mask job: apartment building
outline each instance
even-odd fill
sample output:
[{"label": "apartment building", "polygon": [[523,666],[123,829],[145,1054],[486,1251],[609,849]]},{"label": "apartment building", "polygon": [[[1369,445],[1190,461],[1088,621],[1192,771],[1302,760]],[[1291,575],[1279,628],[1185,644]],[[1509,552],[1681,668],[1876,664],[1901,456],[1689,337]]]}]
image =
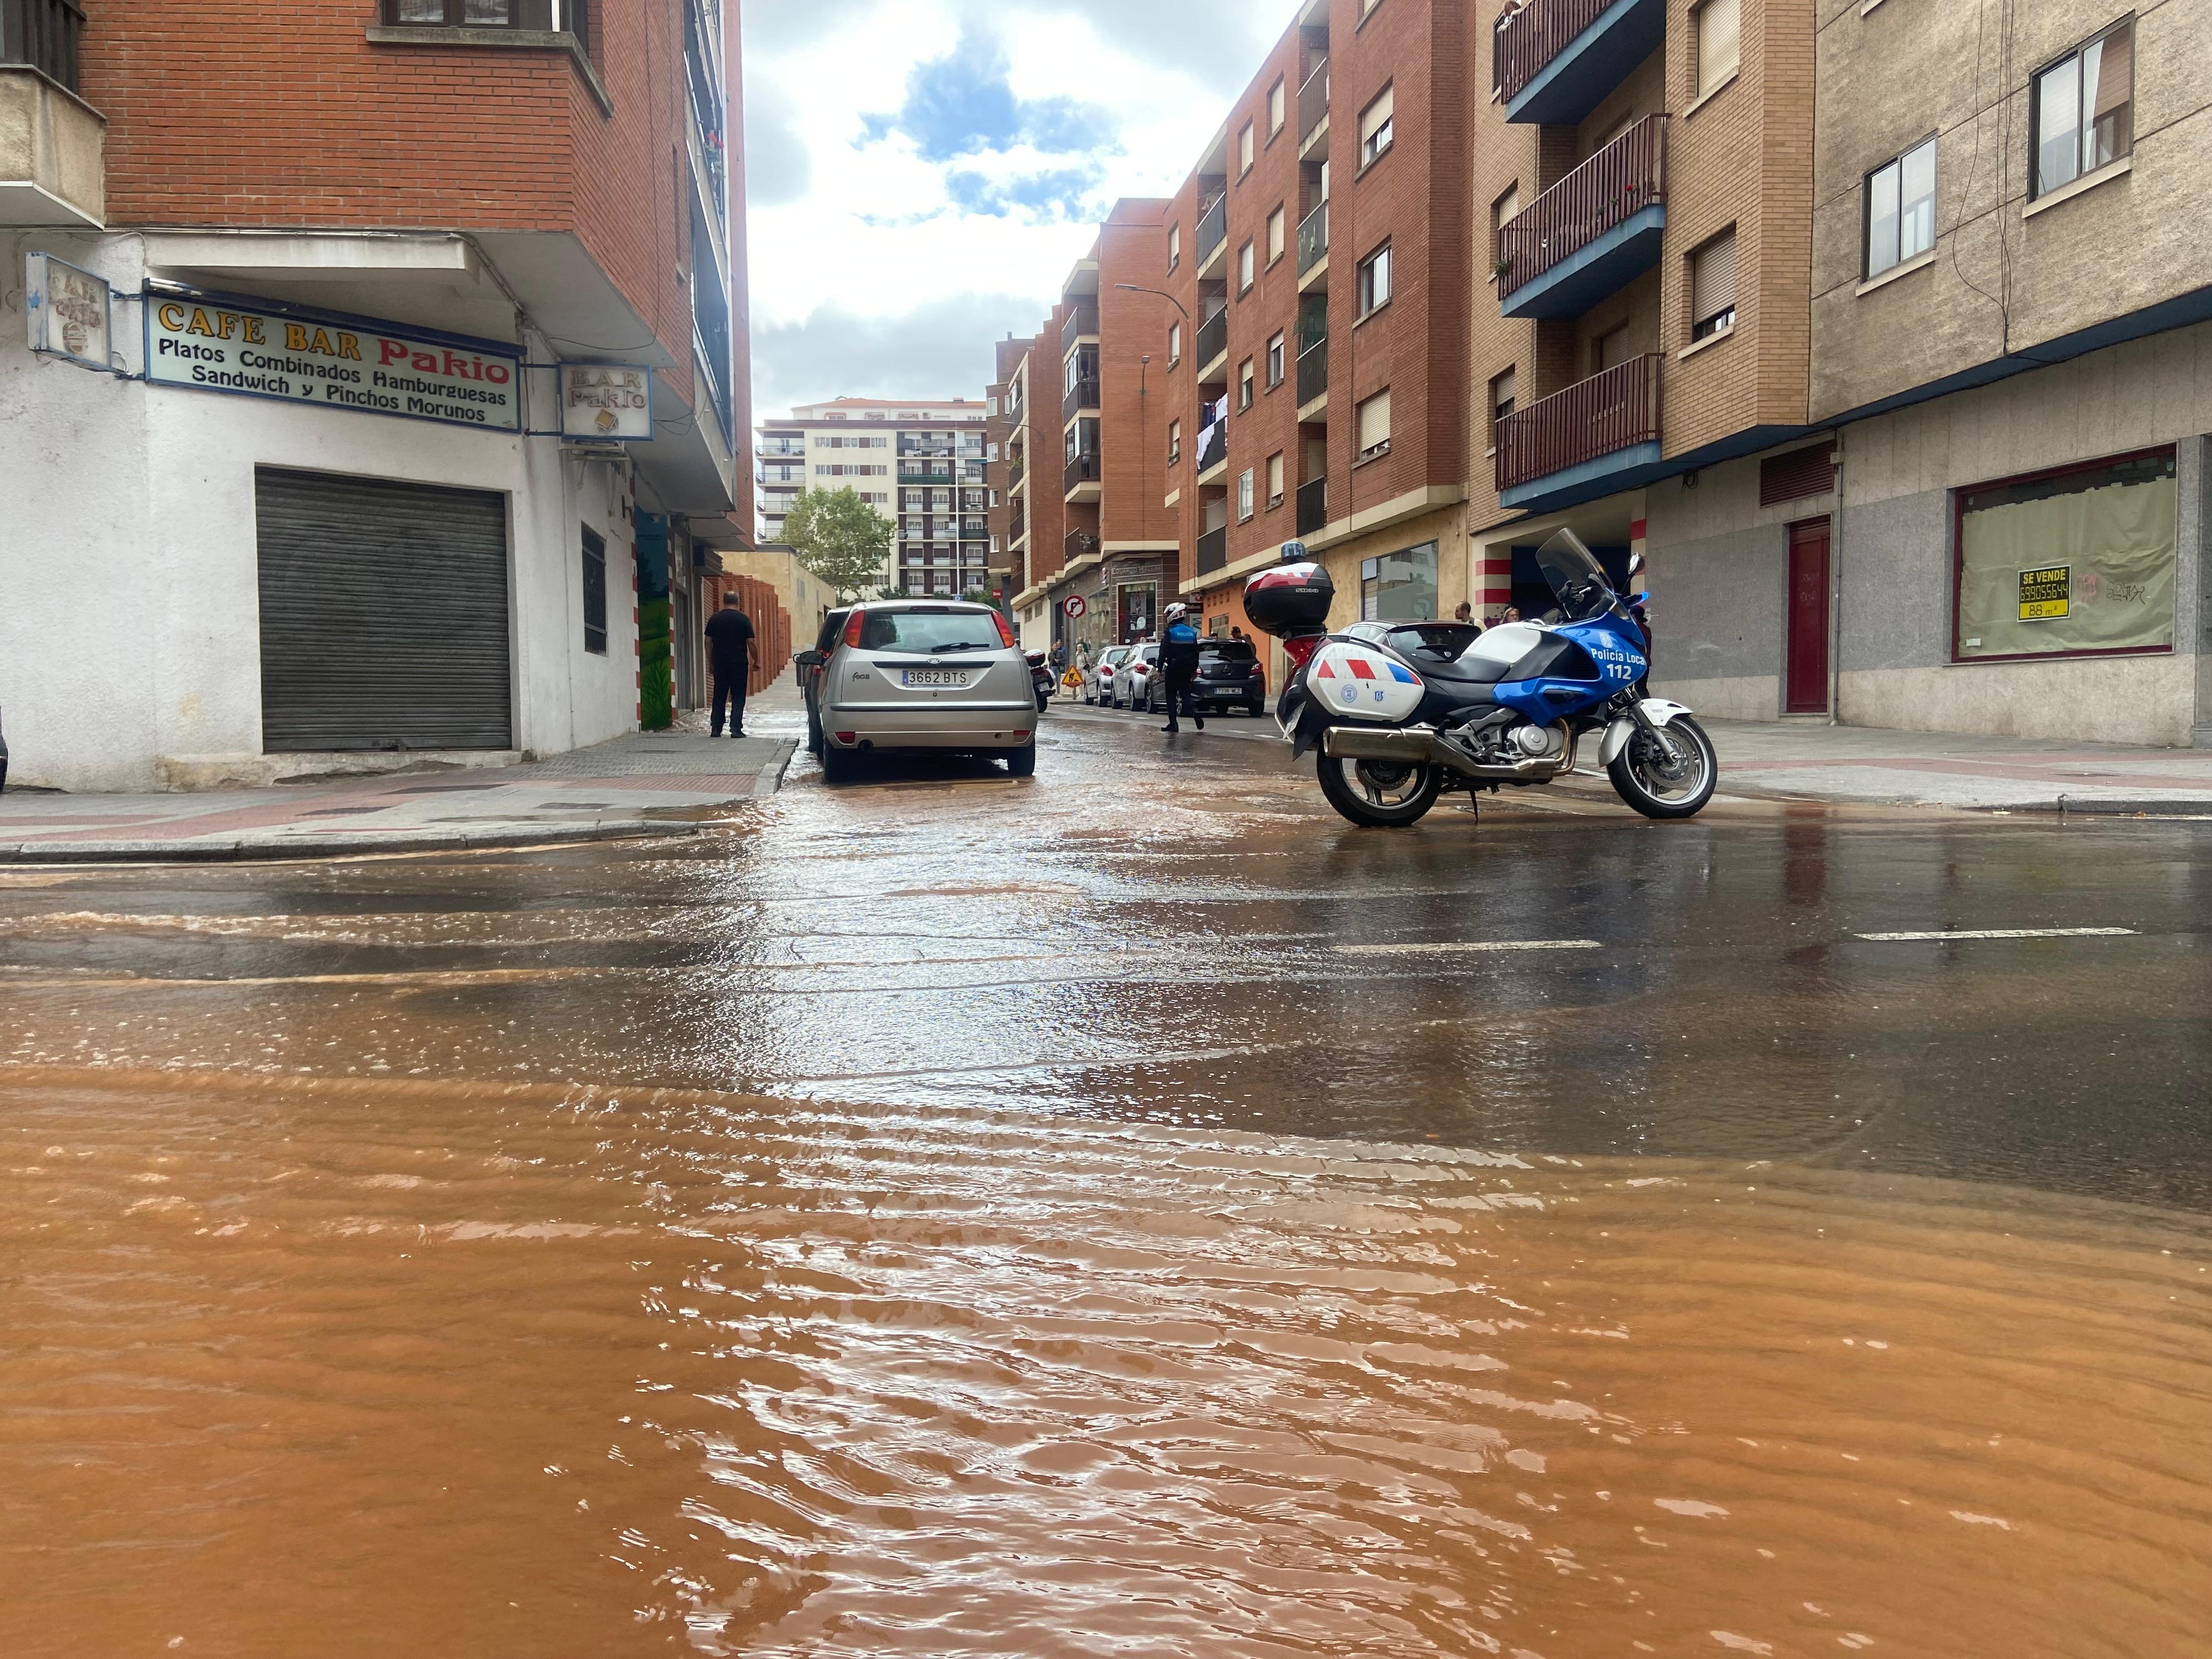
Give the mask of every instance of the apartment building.
[{"label": "apartment building", "polygon": [[[244,28],[183,0],[21,0],[0,13],[0,210],[15,234],[22,327],[0,343],[0,463],[16,533],[0,544],[0,690],[19,779],[75,789],[177,787],[422,759],[558,751],[655,722],[698,687],[690,643],[715,549],[743,543],[744,394],[736,6],[709,0],[363,0]],[[69,548],[129,549],[129,580],[84,583]]]},{"label": "apartment building", "polygon": [[1065,608],[1056,608],[1048,589],[1066,558],[1065,538],[1069,505],[1065,481],[1063,396],[1058,390],[1064,374],[1066,307],[1056,305],[1036,335],[1026,341],[1007,382],[1008,553],[1018,588],[1011,602],[1024,648],[1048,649],[1064,624]]},{"label": "apartment building", "polygon": [[852,489],[894,527],[880,580],[883,588],[917,594],[959,594],[987,589],[990,553],[988,509],[986,403],[976,399],[896,400],[841,398],[794,409],[788,419],[764,422],[757,434],[762,526],[765,539],[781,542],[791,505],[802,489]]},{"label": "apartment building", "polygon": [[994,379],[987,390],[986,448],[987,527],[989,537],[988,567],[993,601],[1012,611],[1012,601],[1025,583],[1019,574],[1020,560],[1012,549],[1014,514],[1012,481],[1018,428],[1014,404],[1014,382],[1030,343],[1010,333],[1006,339],[994,343]]}]

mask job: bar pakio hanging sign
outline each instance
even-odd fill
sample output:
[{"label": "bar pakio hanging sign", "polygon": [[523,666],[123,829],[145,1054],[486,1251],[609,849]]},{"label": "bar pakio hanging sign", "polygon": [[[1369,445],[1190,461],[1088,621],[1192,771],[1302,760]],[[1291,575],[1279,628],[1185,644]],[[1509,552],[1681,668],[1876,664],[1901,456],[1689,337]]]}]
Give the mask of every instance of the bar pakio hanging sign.
[{"label": "bar pakio hanging sign", "polygon": [[642,365],[565,363],[560,370],[563,437],[650,442],[653,437],[650,368]]},{"label": "bar pakio hanging sign", "polygon": [[145,295],[147,379],[154,383],[510,432],[522,430],[520,357],[477,343],[391,329],[373,319],[257,309],[209,298],[149,289]]}]

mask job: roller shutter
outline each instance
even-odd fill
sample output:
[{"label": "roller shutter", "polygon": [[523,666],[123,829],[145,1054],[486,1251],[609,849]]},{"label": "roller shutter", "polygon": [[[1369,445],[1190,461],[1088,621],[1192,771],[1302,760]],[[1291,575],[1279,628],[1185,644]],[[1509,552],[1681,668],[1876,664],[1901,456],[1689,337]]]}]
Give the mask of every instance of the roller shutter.
[{"label": "roller shutter", "polygon": [[388,750],[505,750],[513,747],[506,499],[500,494],[260,467],[256,475],[264,746],[267,752]]}]

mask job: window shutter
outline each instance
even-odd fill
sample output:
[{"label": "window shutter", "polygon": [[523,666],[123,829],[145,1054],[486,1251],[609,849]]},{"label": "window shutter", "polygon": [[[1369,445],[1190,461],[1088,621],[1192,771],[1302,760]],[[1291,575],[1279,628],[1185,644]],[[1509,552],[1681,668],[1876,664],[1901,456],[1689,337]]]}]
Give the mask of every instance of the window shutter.
[{"label": "window shutter", "polygon": [[1363,146],[1372,137],[1382,125],[1391,119],[1393,110],[1394,88],[1387,88],[1362,113],[1358,137]]},{"label": "window shutter", "polygon": [[1836,475],[1832,442],[1826,441],[1780,455],[1765,458],[1760,463],[1760,506],[1771,507],[1811,496],[1827,495],[1832,491]]},{"label": "window shutter", "polygon": [[1738,65],[1740,56],[1740,0],[1706,0],[1698,14],[1698,91],[1702,94],[1718,87]]},{"label": "window shutter", "polygon": [[1697,252],[1692,258],[1692,322],[1702,321],[1730,309],[1735,302],[1735,235],[1732,230]]},{"label": "window shutter", "polygon": [[1494,411],[1513,401],[1516,396],[1516,370],[1509,368],[1496,378],[1492,383],[1492,408]]},{"label": "window shutter", "polygon": [[1279,453],[1270,457],[1267,464],[1268,495],[1271,500],[1279,498],[1284,493],[1285,465],[1283,456]]},{"label": "window shutter", "polygon": [[2124,26],[2106,36],[2101,43],[2095,72],[2094,100],[2091,111],[2091,121],[2100,120],[2129,103],[2131,92],[2131,30]]},{"label": "window shutter", "polygon": [[1358,437],[1359,448],[1364,453],[1387,441],[1390,435],[1390,393],[1386,390],[1360,404],[1358,413]]}]

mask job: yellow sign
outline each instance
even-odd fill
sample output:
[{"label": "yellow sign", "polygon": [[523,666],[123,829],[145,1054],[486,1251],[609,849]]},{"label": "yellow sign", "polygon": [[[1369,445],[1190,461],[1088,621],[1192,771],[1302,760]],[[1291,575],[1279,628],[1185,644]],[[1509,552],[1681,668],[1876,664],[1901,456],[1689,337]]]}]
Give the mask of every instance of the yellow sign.
[{"label": "yellow sign", "polygon": [[2070,610],[2070,565],[2021,571],[2019,577],[2018,617],[2022,623],[2067,618]]}]

